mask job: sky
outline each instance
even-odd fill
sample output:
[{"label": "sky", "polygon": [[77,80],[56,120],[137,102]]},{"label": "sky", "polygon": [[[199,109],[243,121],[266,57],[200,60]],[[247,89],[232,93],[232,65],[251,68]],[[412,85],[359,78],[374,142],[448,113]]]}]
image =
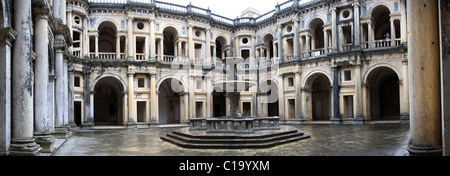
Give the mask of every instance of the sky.
[{"label": "sky", "polygon": [[275,9],[277,2],[282,3],[288,0],[157,0],[185,6],[190,2],[195,6],[207,9],[209,7],[212,13],[229,18],[234,19],[238,16],[240,16],[241,12],[249,7],[251,7],[259,11],[263,14],[270,11]]}]

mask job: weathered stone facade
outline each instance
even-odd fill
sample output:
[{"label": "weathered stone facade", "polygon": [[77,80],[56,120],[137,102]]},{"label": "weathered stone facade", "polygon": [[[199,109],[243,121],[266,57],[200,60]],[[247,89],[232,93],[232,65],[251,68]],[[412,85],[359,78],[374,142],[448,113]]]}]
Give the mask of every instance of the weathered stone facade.
[{"label": "weathered stone facade", "polygon": [[[1,5],[0,44],[1,64],[0,79],[1,83],[0,106],[0,150],[1,155],[28,154],[35,155],[41,151],[52,152],[52,144],[55,138],[69,138],[73,127],[88,128],[101,125],[115,125],[133,128],[149,128],[163,124],[187,124],[190,118],[222,117],[230,109],[228,99],[222,91],[214,90],[213,85],[217,82],[225,80],[227,69],[221,61],[233,53],[247,61],[239,66],[239,80],[256,81],[257,85],[240,94],[240,112],[245,116],[278,116],[284,124],[327,122],[337,124],[360,124],[382,121],[409,124],[411,111],[411,78],[408,52],[407,17],[407,2],[403,0],[382,1],[378,0],[290,0],[276,6],[274,10],[261,15],[231,19],[215,14],[209,10],[190,5],[184,6],[151,0],[145,3],[135,0],[96,1],[82,0],[50,0],[16,1],[4,0]],[[440,8],[449,8],[445,2]]]}]

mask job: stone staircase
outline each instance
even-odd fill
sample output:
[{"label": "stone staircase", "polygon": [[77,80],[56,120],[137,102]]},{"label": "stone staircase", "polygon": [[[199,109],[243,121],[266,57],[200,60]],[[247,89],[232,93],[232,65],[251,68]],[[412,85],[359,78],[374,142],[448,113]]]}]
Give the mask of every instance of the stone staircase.
[{"label": "stone staircase", "polygon": [[256,148],[266,148],[271,147],[282,144],[296,141],[308,138],[311,136],[297,129],[286,129],[284,130],[273,130],[270,132],[247,134],[223,133],[218,134],[216,133],[213,134],[204,132],[191,132],[184,130],[176,130],[171,133],[166,134],[166,136],[161,136],[161,139],[182,147],[189,148],[200,148],[229,149]]}]

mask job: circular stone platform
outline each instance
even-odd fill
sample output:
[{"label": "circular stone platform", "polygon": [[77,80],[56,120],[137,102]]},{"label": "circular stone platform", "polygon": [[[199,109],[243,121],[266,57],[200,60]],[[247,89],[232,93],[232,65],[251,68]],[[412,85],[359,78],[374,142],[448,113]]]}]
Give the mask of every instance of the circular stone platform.
[{"label": "circular stone platform", "polygon": [[310,137],[310,135],[305,133],[294,127],[288,126],[280,126],[280,130],[266,130],[256,131],[250,134],[241,134],[219,133],[208,133],[202,130],[190,130],[189,128],[185,128],[173,131],[165,136],[161,136],[161,140],[167,141],[179,146],[187,148],[203,148],[226,149],[258,148],[267,148],[286,143],[300,140],[305,139]]}]

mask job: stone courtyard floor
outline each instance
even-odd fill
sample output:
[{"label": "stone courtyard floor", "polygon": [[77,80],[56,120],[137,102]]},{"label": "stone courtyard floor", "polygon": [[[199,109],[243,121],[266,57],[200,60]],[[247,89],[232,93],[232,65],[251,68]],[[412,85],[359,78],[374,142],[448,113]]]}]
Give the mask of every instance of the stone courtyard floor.
[{"label": "stone courtyard floor", "polygon": [[164,128],[112,130],[81,130],[77,132],[62,145],[54,154],[54,156],[211,156],[209,155],[218,156],[400,156],[409,155],[406,150],[410,134],[408,125],[295,125],[293,126],[311,135],[311,138],[270,148],[262,149],[229,149],[224,150],[206,149],[185,149],[161,140],[160,136],[180,128]]}]

